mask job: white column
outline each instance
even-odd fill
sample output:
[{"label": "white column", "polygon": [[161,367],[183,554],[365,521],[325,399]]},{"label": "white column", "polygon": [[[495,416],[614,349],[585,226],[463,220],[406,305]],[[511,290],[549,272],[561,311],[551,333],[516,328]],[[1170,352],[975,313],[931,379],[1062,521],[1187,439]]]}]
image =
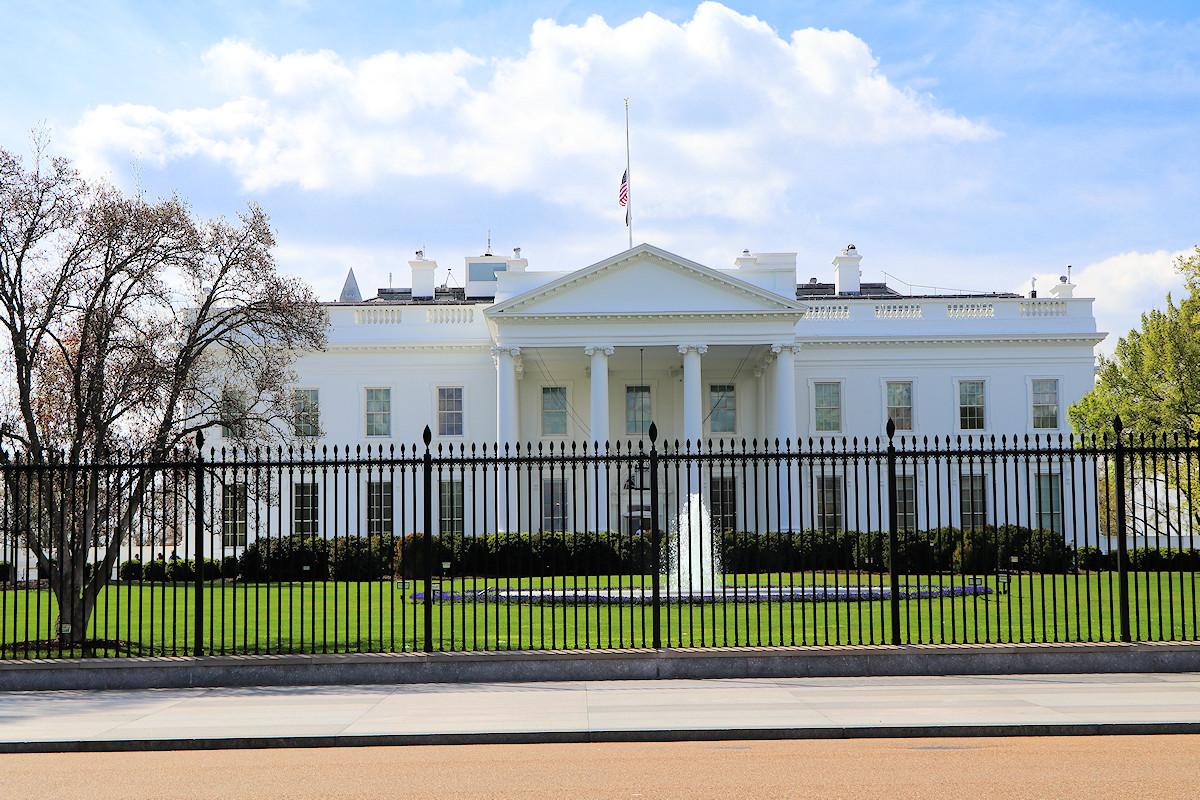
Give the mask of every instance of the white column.
[{"label": "white column", "polygon": [[684,438],[697,449],[703,437],[703,398],[701,368],[701,356],[708,351],[706,345],[679,345],[678,350],[684,357]]},{"label": "white column", "polygon": [[775,362],[776,406],[776,435],[782,444],[788,439],[795,445],[797,434],[797,422],[795,375],[795,360],[794,355],[800,346],[794,343],[773,344],[771,350],[776,356]]},{"label": "white column", "polygon": [[497,440],[503,453],[504,444],[515,445],[519,437],[518,378],[518,361],[521,350],[517,347],[498,346],[490,348],[497,365]]},{"label": "white column", "polygon": [[605,444],[610,438],[609,426],[610,418],[608,357],[613,354],[615,348],[608,346],[589,346],[584,348],[585,354],[590,357],[590,440],[597,443],[602,453]]},{"label": "white column", "polygon": [[[795,353],[800,347],[794,343],[773,344],[771,350],[776,355],[775,366],[776,404],[776,434],[783,449],[787,449],[798,450],[795,375]],[[799,483],[800,474],[798,463],[789,460],[780,477],[782,484],[777,489],[786,499],[780,506],[780,530],[790,531],[795,529],[800,521],[799,502],[803,490]]]}]

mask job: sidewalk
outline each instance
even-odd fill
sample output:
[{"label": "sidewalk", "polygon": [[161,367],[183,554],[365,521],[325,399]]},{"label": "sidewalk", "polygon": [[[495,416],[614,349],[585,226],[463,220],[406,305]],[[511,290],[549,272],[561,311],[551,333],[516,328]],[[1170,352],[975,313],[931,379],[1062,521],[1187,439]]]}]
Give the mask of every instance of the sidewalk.
[{"label": "sidewalk", "polygon": [[1156,674],[952,676],[676,680],[350,686],[9,692],[0,694],[0,752],[29,752],[481,743],[1008,735],[1076,735],[1130,733],[1200,733],[1200,673]]}]

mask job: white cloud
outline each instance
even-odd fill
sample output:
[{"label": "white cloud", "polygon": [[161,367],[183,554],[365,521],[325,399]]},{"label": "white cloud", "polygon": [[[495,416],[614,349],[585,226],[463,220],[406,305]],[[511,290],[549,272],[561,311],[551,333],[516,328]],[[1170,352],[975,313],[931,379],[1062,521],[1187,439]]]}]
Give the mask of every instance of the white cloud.
[{"label": "white cloud", "polygon": [[[1159,251],[1147,253],[1135,252],[1121,253],[1074,270],[1071,277],[1077,287],[1075,296],[1096,298],[1093,307],[1099,329],[1110,334],[1099,347],[1100,351],[1111,355],[1118,339],[1140,326],[1142,313],[1148,309],[1165,307],[1168,292],[1178,301],[1187,295],[1182,277],[1174,267],[1176,259],[1193,251]],[[1059,280],[1057,275],[1038,275],[1038,285],[1047,289]]]},{"label": "white cloud", "polygon": [[216,107],[172,110],[140,105],[103,105],[86,113],[68,137],[77,163],[88,172],[107,171],[133,157],[155,166],[197,155],[226,165],[249,192],[283,186],[368,191],[381,177],[452,176],[500,193],[521,189],[595,213],[608,211],[624,156],[622,97],[630,97],[635,134],[633,186],[641,205],[663,218],[701,213],[751,221],[780,203],[790,188],[815,180],[805,169],[831,151],[852,162],[854,150],[930,142],[953,143],[984,140],[996,132],[936,106],[931,98],[889,83],[864,41],[844,31],[805,29],[784,38],[758,19],[706,1],[681,25],[649,13],[614,28],[597,15],[579,27],[542,20],[533,25],[526,53],[489,61],[459,50],[380,54],[352,62],[331,51],[275,55],[239,41],[225,41],[208,50],[204,60],[207,77],[228,98]]}]

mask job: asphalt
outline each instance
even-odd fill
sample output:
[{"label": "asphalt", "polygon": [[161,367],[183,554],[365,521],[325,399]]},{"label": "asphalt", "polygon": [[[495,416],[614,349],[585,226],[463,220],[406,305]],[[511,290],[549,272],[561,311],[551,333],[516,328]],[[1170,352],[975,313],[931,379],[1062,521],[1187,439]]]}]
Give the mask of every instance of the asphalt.
[{"label": "asphalt", "polygon": [[0,753],[442,744],[725,740],[1200,733],[1200,672],[1163,674],[910,676],[632,680],[547,682],[24,691],[0,692]]}]

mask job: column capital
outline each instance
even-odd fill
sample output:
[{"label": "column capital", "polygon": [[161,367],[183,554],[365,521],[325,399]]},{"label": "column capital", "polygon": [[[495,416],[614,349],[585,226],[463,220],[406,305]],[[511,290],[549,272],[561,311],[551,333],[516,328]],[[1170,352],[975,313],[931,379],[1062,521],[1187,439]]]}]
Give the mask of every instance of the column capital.
[{"label": "column capital", "polygon": [[678,351],[681,355],[685,355],[689,352],[694,351],[701,355],[705,354],[708,349],[707,345],[697,344],[682,344],[678,346]]},{"label": "column capital", "polygon": [[517,346],[506,346],[499,345],[490,347],[490,351],[493,357],[497,357],[503,354],[507,354],[515,358],[519,357],[521,352],[521,348]]},{"label": "column capital", "polygon": [[614,352],[614,347],[610,346],[595,345],[591,346],[585,346],[584,349],[585,355],[590,357],[598,353],[600,353],[606,356],[612,356]]},{"label": "column capital", "polygon": [[786,343],[775,343],[771,345],[771,352],[777,355],[785,351],[795,354],[801,350],[801,344],[794,342],[790,342]]}]

